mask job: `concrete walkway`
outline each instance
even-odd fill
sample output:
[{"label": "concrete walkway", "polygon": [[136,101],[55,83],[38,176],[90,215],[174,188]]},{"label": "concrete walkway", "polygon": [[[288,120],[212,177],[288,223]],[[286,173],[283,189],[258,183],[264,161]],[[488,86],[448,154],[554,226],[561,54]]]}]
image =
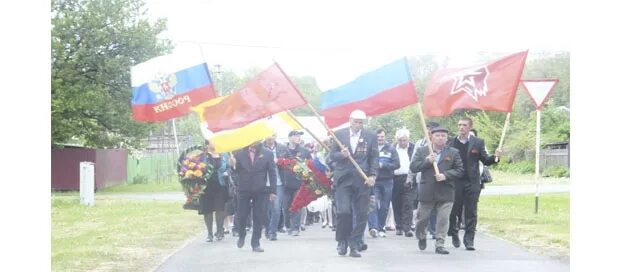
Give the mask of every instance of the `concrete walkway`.
[{"label": "concrete walkway", "polygon": [[278,241],[269,241],[262,237],[261,244],[265,250],[264,254],[252,252],[250,245],[250,232],[245,245],[241,250],[236,247],[237,238],[229,235],[224,241],[208,243],[204,240],[205,233],[165,260],[155,271],[270,271],[274,272],[313,271],[403,271],[487,271],[501,272],[508,271],[528,271],[543,272],[569,271],[569,263],[532,254],[512,243],[478,233],[475,241],[476,251],[466,251],[463,246],[459,248],[453,248],[449,238],[446,243],[451,255],[439,255],[434,252],[434,240],[429,239],[426,251],[418,250],[416,239],[397,236],[392,232],[388,232],[389,236],[385,238],[365,238],[369,247],[367,251],[362,252],[363,258],[354,258],[338,255],[335,249],[334,232],[327,228],[322,229],[319,223],[310,226],[297,237],[279,234]]}]

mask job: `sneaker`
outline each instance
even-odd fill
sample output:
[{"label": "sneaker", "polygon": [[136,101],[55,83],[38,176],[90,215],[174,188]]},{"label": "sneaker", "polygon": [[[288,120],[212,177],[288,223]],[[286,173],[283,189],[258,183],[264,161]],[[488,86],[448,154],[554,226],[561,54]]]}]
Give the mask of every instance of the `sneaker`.
[{"label": "sneaker", "polygon": [[378,236],[382,238],[385,238],[386,237],[386,233],[382,231],[380,231],[379,233],[378,231]]},{"label": "sneaker", "polygon": [[376,238],[378,233],[376,229],[371,229],[370,228],[369,233],[372,238]]}]

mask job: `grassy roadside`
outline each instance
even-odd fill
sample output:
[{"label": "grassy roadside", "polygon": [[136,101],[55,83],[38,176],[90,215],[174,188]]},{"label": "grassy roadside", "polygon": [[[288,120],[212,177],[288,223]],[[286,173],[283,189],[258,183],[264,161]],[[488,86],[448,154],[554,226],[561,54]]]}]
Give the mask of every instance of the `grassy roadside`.
[{"label": "grassy roadside", "polygon": [[52,254],[52,271],[147,271],[187,240],[201,233],[204,227],[200,218],[195,211],[183,210],[180,202],[156,201],[138,201],[111,199],[97,199],[95,207],[87,207],[79,205],[79,199],[77,195],[53,194],[51,198],[52,214]]},{"label": "grassy roadside", "polygon": [[[493,178],[493,182],[489,186],[510,185],[536,185],[535,174],[519,174],[511,173],[490,169],[490,172]],[[539,183],[543,185],[550,184],[570,184],[570,178],[566,177],[561,178],[549,177],[541,177]]]},{"label": "grassy roadside", "polygon": [[521,245],[533,252],[543,255],[568,260],[570,253],[570,198],[568,193],[560,193],[558,194],[544,194],[540,198],[538,215],[534,213],[535,199],[533,195],[500,196],[482,196],[479,203],[479,220],[478,229]]}]

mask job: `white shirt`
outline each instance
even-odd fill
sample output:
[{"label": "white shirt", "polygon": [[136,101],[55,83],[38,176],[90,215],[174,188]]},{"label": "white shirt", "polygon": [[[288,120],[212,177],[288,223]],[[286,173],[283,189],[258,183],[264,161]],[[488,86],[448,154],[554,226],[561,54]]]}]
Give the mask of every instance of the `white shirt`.
[{"label": "white shirt", "polygon": [[400,168],[394,170],[394,175],[401,175],[408,174],[409,172],[410,159],[409,157],[408,150],[409,146],[405,148],[400,147],[400,145],[397,145],[396,149],[399,157],[400,164]]},{"label": "white shirt", "polygon": [[353,133],[352,130],[351,131],[349,127],[350,139],[350,143],[352,152],[354,153],[356,149],[360,136],[362,130],[360,129],[357,133]]}]

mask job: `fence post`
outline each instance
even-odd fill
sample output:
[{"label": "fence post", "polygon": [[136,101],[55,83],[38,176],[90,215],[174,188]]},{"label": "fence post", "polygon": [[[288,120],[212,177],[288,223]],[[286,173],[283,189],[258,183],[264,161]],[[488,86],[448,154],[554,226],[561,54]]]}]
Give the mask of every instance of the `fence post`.
[{"label": "fence post", "polygon": [[94,162],[80,162],[80,204],[89,206],[93,206],[95,203],[95,196],[94,192],[95,182],[94,173],[95,175],[94,166]]}]

